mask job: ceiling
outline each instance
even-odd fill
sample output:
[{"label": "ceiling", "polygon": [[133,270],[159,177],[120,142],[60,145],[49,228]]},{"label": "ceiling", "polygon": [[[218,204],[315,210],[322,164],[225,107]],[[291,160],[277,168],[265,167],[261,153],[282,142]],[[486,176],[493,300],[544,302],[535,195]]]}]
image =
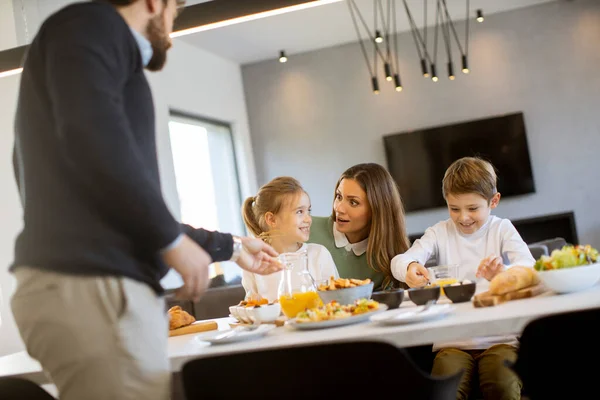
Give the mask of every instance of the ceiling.
[{"label": "ceiling", "polygon": [[[357,37],[348,8],[347,0],[311,8],[227,26],[182,37],[178,39],[240,64],[247,64],[277,58],[280,50],[285,50],[288,55],[325,48],[356,41]],[[557,0],[470,0],[470,14],[473,18],[477,9],[482,9],[485,16],[500,12],[531,6]],[[448,9],[453,21],[464,20],[466,15],[466,0],[447,0]],[[373,10],[373,0],[354,0],[370,28],[373,26],[374,15]],[[423,27],[424,11],[423,0],[407,0],[410,10],[419,27]],[[397,31],[401,32],[409,30],[409,23],[401,0],[396,0],[397,22]],[[427,0],[428,8],[428,25],[433,25],[435,17],[435,0]],[[187,5],[203,2],[202,0],[188,0]],[[361,25],[362,38],[367,37]],[[386,6],[387,0],[381,0],[382,5]]]}]

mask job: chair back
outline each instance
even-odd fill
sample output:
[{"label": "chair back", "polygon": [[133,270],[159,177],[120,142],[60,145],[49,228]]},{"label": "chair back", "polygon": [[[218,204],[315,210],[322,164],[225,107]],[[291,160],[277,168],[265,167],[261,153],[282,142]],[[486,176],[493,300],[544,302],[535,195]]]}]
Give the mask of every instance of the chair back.
[{"label": "chair back", "polygon": [[7,377],[9,378],[0,378],[0,399],[5,400],[55,400],[55,398],[35,383],[27,379]]},{"label": "chair back", "polygon": [[523,393],[532,400],[556,398],[586,398],[591,394],[597,392],[598,369],[594,367],[590,368],[600,357],[600,348],[598,344],[598,334],[595,327],[600,318],[600,308],[557,314],[536,319],[527,324],[520,338],[517,360],[513,365],[509,365],[523,381]]},{"label": "chair back", "polygon": [[546,245],[538,244],[533,244],[528,246],[530,252],[534,259],[537,260],[543,255],[544,255],[548,256],[549,254],[548,249]]},{"label": "chair back", "polygon": [[317,398],[334,394],[336,398],[344,396],[348,397],[381,395],[420,400],[454,400],[463,371],[456,375],[442,378],[434,377],[418,368],[404,351],[386,343],[365,341],[328,344],[307,345],[282,349],[266,350],[196,359],[185,364],[182,369],[182,379],[187,400],[213,398],[258,397],[266,399],[275,398]]}]

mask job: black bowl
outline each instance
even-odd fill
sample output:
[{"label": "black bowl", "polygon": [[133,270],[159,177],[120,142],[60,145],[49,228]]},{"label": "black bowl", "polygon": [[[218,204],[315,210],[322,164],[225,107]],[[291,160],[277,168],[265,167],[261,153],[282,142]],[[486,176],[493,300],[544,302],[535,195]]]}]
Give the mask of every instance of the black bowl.
[{"label": "black bowl", "polygon": [[433,300],[437,301],[440,296],[440,288],[438,285],[433,287],[419,288],[414,288],[408,289],[408,295],[411,301],[418,305],[422,305],[426,304],[428,300]]},{"label": "black bowl", "polygon": [[476,283],[472,282],[473,283],[469,283],[452,286],[450,285],[444,287],[444,292],[446,296],[454,303],[469,302],[475,293],[476,289]]},{"label": "black bowl", "polygon": [[400,288],[399,289],[395,289],[372,292],[371,299],[376,301],[380,303],[386,304],[390,309],[398,308],[401,304],[404,298],[404,290]]}]

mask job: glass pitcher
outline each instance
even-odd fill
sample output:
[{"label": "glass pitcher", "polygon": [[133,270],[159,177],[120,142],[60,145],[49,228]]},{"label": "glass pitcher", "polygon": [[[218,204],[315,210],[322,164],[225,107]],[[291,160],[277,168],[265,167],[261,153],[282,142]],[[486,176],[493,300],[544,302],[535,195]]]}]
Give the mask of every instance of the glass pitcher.
[{"label": "glass pitcher", "polygon": [[316,288],[315,282],[308,269],[308,258],[305,250],[300,252],[290,253],[283,253],[279,255],[279,261],[283,264],[284,268],[278,291],[279,302],[282,310],[286,317],[293,318],[300,312],[308,308],[315,308],[323,305]]}]

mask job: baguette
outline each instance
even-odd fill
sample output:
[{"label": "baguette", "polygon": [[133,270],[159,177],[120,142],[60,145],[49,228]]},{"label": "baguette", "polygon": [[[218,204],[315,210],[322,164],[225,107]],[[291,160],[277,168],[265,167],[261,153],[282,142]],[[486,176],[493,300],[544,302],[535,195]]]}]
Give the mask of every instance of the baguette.
[{"label": "baguette", "polygon": [[532,267],[514,266],[496,275],[491,281],[489,287],[489,292],[494,295],[501,295],[529,287],[539,283],[539,278],[536,271]]}]

